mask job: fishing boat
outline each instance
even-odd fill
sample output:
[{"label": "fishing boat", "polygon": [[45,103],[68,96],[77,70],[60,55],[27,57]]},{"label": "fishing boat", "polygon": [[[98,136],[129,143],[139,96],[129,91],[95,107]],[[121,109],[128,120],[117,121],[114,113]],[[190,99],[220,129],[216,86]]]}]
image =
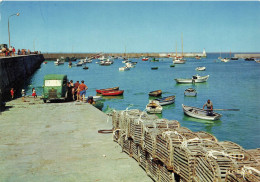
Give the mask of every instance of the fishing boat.
[{"label": "fishing boat", "polygon": [[169,96],[157,99],[153,99],[160,102],[158,103],[162,106],[172,104],[175,102],[175,96],[173,95],[174,96]]},{"label": "fishing boat", "polygon": [[178,58],[177,53],[177,41],[176,44],[176,55],[174,61],[173,59],[173,64],[185,64],[186,60],[184,59],[183,50],[183,35],[182,38],[182,53],[181,57],[179,56]]},{"label": "fishing boat", "polygon": [[220,60],[223,62],[229,62],[231,60],[227,58],[224,58]]},{"label": "fishing boat", "polygon": [[134,65],[130,62],[126,62],[128,63],[125,63],[126,67],[132,68],[136,66]]},{"label": "fishing boat", "polygon": [[159,101],[154,100],[150,100],[148,104],[146,106],[146,111],[149,113],[154,114],[158,113],[162,113],[162,109],[163,109],[161,105],[160,106]]},{"label": "fishing boat", "polygon": [[203,76],[195,75],[193,76],[191,77],[193,78],[184,79],[186,78],[179,78],[173,79],[178,83],[201,83],[206,82],[209,77],[209,75]]},{"label": "fishing boat", "polygon": [[96,90],[97,93],[101,93],[103,91],[108,91],[115,90],[119,90],[119,87],[113,87],[113,88],[99,89]]},{"label": "fishing boat", "polygon": [[123,95],[124,91],[125,90],[112,90],[108,91],[103,91],[100,93],[104,96],[116,96]]},{"label": "fishing boat", "polygon": [[207,115],[207,110],[202,110],[204,109],[189,106],[185,106],[183,103],[182,106],[184,114],[188,115],[188,116],[200,119],[207,120],[216,120],[220,119],[220,118],[222,115],[218,113],[214,112],[210,115],[211,116]]},{"label": "fishing boat", "polygon": [[83,69],[89,69],[89,67],[85,66],[84,65]]},{"label": "fishing boat", "polygon": [[158,67],[151,67],[152,70],[158,70]]},{"label": "fishing boat", "polygon": [[143,56],[142,61],[148,61],[149,58],[148,57],[144,57]]},{"label": "fishing boat", "polygon": [[64,61],[62,61],[59,59],[58,59],[53,63],[58,66],[59,65],[64,64]]},{"label": "fishing boat", "polygon": [[198,67],[194,70],[199,71],[205,71],[206,69],[206,67]]},{"label": "fishing boat", "polygon": [[201,59],[201,57],[197,55],[196,57],[195,55],[195,59]]},{"label": "fishing boat", "polygon": [[248,61],[255,61],[255,59],[253,58],[246,58],[243,60]]},{"label": "fishing boat", "polygon": [[158,97],[162,95],[162,90],[155,90],[157,91],[153,91],[149,92],[149,96],[151,96]]},{"label": "fishing boat", "polygon": [[175,67],[175,65],[173,64],[171,64],[170,67]]},{"label": "fishing boat", "polygon": [[159,62],[159,59],[154,58],[150,61],[153,62]]},{"label": "fishing boat", "polygon": [[125,67],[121,67],[120,66],[119,71],[125,71],[130,70],[130,67],[124,66]]},{"label": "fishing boat", "polygon": [[189,88],[185,90],[184,93],[185,96],[193,96],[193,97],[197,96],[197,91],[196,90],[192,88]]},{"label": "fishing boat", "polygon": [[260,60],[255,60],[256,63],[260,63]]}]

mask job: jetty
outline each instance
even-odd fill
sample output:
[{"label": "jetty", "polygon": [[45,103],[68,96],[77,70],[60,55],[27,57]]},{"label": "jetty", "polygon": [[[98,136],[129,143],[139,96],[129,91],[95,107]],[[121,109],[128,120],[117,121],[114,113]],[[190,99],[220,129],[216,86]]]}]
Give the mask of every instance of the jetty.
[{"label": "jetty", "polygon": [[101,129],[112,129],[111,119],[108,120],[108,116],[88,103],[75,102],[59,103],[49,103],[45,104],[38,97],[35,101],[32,97],[26,97],[24,102],[19,98],[6,103],[7,108],[4,112],[0,113],[1,122],[0,143],[0,181],[38,182],[55,181],[59,181],[66,182],[70,181],[85,182],[106,181],[115,182],[130,182],[134,181],[153,182],[133,159],[129,158],[122,150],[112,139],[112,133],[108,134],[102,134],[97,131]]}]

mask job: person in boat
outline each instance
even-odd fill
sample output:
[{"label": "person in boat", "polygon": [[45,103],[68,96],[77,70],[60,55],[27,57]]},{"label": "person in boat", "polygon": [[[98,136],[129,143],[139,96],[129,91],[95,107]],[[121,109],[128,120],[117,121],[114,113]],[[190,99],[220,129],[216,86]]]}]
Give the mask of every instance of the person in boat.
[{"label": "person in boat", "polygon": [[207,107],[207,114],[208,116],[212,116],[213,114],[213,104],[210,100],[209,98],[207,101],[203,106],[203,111],[205,106]]}]

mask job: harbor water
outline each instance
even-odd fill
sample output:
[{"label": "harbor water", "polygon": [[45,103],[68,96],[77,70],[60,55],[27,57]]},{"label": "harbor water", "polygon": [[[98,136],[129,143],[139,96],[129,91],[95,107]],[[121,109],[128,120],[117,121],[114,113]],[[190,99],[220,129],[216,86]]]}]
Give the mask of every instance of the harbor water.
[{"label": "harbor water", "polygon": [[[63,65],[55,66],[52,60],[46,64],[42,64],[40,68],[27,82],[25,86],[28,95],[30,95],[32,88],[36,88],[37,94],[42,95],[43,75],[50,74],[67,74],[69,80],[78,81],[84,80],[89,89],[87,91],[87,95],[96,95],[96,89],[106,88],[119,86],[120,90],[124,90],[124,96],[110,96],[103,97],[104,106],[103,111],[108,107],[118,110],[123,110],[131,105],[131,109],[137,109],[144,110],[146,105],[151,97],[147,96],[150,91],[161,89],[163,93],[162,96],[176,95],[175,104],[163,106],[163,113],[157,116],[162,118],[166,118],[170,120],[178,120],[183,127],[187,127],[193,131],[206,131],[216,136],[219,141],[231,141],[240,145],[246,149],[259,148],[260,134],[259,135],[260,125],[260,65],[254,61],[235,60],[225,63],[217,60],[219,54],[210,53],[207,58],[199,60],[192,58],[187,58],[186,64],[176,64],[175,67],[170,67],[172,60],[171,58],[160,58],[158,62],[143,61],[139,58],[133,58],[129,60],[138,62],[135,68],[132,68],[128,71],[119,71],[119,67],[125,66],[121,59],[116,59],[113,65],[107,66],[101,66],[95,63],[97,60],[93,60],[93,62],[86,65],[90,68],[87,71],[80,67],[75,66],[69,67],[67,62]],[[182,104],[201,108],[208,99],[212,101],[215,109],[239,109],[239,111],[216,111],[222,115],[219,121],[209,121],[192,118],[185,115],[182,110]],[[174,78],[190,78],[198,73],[200,76],[211,75],[206,83],[186,84],[176,84]],[[197,97],[184,97],[184,91],[188,88],[193,88],[197,90]],[[195,67],[206,66],[206,71],[195,71]],[[158,67],[158,70],[152,70],[151,67]]]}]

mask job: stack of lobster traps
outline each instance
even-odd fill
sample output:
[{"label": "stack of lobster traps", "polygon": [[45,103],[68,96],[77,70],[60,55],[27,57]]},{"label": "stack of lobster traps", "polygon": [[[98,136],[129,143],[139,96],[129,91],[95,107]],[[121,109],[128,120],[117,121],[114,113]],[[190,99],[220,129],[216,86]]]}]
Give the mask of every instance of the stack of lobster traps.
[{"label": "stack of lobster traps", "polygon": [[187,128],[181,127],[179,122],[175,120],[160,119],[155,115],[150,115],[137,109],[133,110],[114,111],[112,115],[113,135],[113,140],[119,143],[123,151],[136,160],[139,164],[154,181],[163,182],[235,182],[250,181],[248,182],[260,181],[260,149],[245,150],[237,144],[229,141],[225,141],[219,142],[216,137],[208,133],[201,131],[197,132],[193,132]]}]

